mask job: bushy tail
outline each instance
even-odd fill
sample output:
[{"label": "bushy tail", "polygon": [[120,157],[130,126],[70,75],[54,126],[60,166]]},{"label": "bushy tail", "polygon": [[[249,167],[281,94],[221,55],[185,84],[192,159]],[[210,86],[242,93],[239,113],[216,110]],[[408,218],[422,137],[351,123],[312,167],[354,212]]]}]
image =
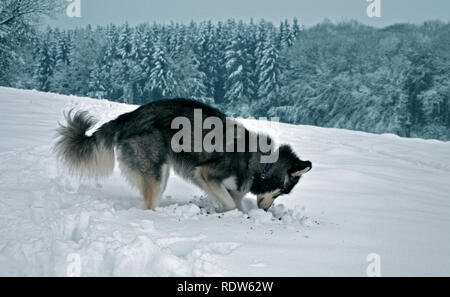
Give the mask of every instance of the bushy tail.
[{"label": "bushy tail", "polygon": [[58,139],[54,149],[58,156],[66,165],[71,173],[76,175],[85,176],[89,178],[95,178],[107,176],[113,172],[115,159],[114,156],[113,135],[103,128],[105,125],[99,129],[91,136],[86,135],[86,132],[96,124],[96,120],[90,116],[86,111],[78,111],[72,117],[72,110],[65,117],[67,122],[66,126],[61,125],[58,131]]}]

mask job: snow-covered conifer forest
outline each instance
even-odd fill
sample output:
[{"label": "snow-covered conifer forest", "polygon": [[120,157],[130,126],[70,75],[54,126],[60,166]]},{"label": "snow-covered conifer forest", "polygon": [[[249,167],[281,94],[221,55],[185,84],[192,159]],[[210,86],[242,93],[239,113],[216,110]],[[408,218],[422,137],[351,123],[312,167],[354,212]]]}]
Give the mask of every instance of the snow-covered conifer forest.
[{"label": "snow-covered conifer forest", "polygon": [[212,104],[234,116],[279,117],[283,122],[350,129],[379,133],[393,133],[407,137],[434,138],[444,140],[450,140],[450,24],[429,21],[421,25],[398,24],[382,28],[375,28],[351,21],[340,23],[324,22],[308,28],[302,26],[301,20],[294,19],[275,24],[264,20],[245,22],[233,19],[221,22],[203,21],[202,22],[159,24],[91,26],[69,30],[49,28],[28,33],[26,41],[12,43],[7,40],[20,33],[0,33],[0,85],[5,86],[97,98],[134,104],[142,104],[163,98],[188,97]]}]

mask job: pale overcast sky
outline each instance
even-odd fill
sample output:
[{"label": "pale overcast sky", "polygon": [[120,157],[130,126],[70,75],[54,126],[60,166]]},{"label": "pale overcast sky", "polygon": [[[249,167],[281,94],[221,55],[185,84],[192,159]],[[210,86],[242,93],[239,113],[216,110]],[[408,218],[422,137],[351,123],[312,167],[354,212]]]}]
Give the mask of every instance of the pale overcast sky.
[{"label": "pale overcast sky", "polygon": [[[191,20],[206,20],[210,19],[215,21],[230,18],[249,20],[252,16],[256,20],[263,18],[278,23],[281,19],[298,17],[301,24],[308,26],[315,24],[327,18],[333,21],[338,21],[355,19],[361,22],[379,27],[401,22],[420,23],[426,20],[438,19],[446,22],[450,22],[450,0],[381,0],[381,18],[369,18],[366,13],[366,8],[371,3],[366,0],[79,0],[81,4],[81,18],[69,18],[65,14],[54,20],[47,21],[49,25],[67,28],[71,28],[88,24],[101,25],[110,23],[121,24],[127,21],[131,24],[146,22],[162,22],[166,23],[171,21],[187,23]],[[62,0],[69,6],[70,0]]]}]

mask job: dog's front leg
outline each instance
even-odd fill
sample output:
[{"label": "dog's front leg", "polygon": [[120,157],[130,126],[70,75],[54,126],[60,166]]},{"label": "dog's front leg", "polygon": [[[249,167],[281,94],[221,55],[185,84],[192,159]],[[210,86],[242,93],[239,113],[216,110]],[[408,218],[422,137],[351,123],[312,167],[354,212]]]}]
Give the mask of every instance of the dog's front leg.
[{"label": "dog's front leg", "polygon": [[229,193],[223,185],[218,183],[214,181],[207,181],[205,184],[205,189],[204,189],[207,193],[207,195],[217,201],[221,206],[217,211],[218,212],[226,212],[234,209],[237,207],[235,202]]},{"label": "dog's front leg", "polygon": [[220,204],[221,207],[216,212],[224,212],[232,210],[236,208],[236,204],[231,196],[225,186],[209,176],[210,168],[199,168],[197,172],[197,178],[202,188],[206,193],[208,197],[213,199]]},{"label": "dog's front leg", "polygon": [[246,211],[244,209],[242,201],[244,196],[246,194],[238,191],[232,190],[229,191],[229,192],[233,199],[236,205],[237,209],[244,213],[246,213]]}]

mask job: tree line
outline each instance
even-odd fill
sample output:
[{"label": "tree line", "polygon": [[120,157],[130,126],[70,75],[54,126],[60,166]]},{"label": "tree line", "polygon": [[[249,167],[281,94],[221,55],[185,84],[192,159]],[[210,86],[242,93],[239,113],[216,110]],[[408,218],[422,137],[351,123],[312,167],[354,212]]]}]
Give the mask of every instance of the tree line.
[{"label": "tree line", "polygon": [[334,24],[328,20],[307,29],[299,25],[298,19],[286,20],[276,25],[265,20],[245,22],[230,19],[222,22],[206,21],[202,22],[158,24],[91,26],[69,30],[50,28],[41,30],[14,52],[15,63],[9,63],[9,70],[0,77],[0,84],[14,87],[38,89],[42,91],[93,97],[134,104],[142,104],[164,98],[182,97],[195,99],[215,106],[233,116],[278,117],[284,122],[351,129],[380,133],[394,133],[401,136],[431,138],[450,140],[450,24],[434,21],[419,25],[399,24],[379,29],[352,21]]}]

